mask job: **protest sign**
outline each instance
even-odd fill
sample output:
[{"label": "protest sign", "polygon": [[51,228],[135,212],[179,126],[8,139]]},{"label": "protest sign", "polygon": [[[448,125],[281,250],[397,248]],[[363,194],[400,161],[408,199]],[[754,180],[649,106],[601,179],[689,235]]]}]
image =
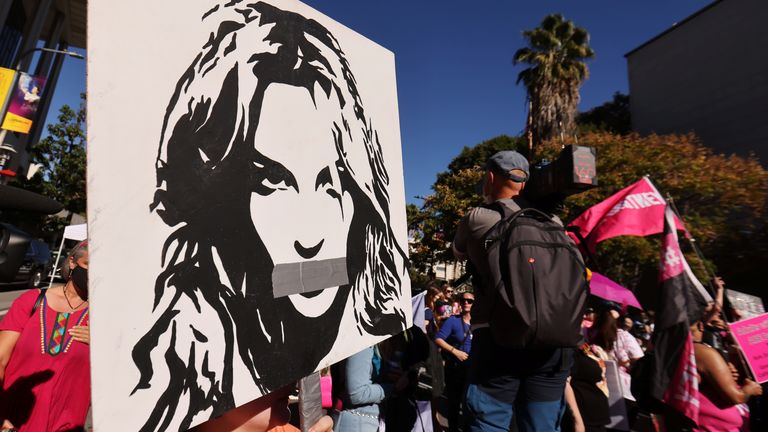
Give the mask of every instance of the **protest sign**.
[{"label": "protest sign", "polygon": [[625,390],[616,362],[612,361],[605,361],[606,369],[606,373],[605,378],[608,385],[609,394],[608,401],[609,407],[610,423],[605,427],[609,429],[629,431],[629,423],[626,404],[624,397],[625,392],[630,393],[628,389]]},{"label": "protest sign", "polygon": [[749,319],[765,313],[764,305],[762,299],[756,296],[728,289],[726,293],[731,306],[737,310],[742,319]]},{"label": "protest sign", "polygon": [[760,383],[768,382],[768,314],[764,314],[753,318],[740,321],[729,324],[731,332],[738,343],[756,381]]},{"label": "protest sign", "polygon": [[409,278],[407,273],[405,204],[393,53],[297,1],[240,2],[236,1],[139,0],[131,2],[89,2],[88,44],[88,177],[94,427],[103,431],[184,430],[281,387],[404,330],[412,325]]}]

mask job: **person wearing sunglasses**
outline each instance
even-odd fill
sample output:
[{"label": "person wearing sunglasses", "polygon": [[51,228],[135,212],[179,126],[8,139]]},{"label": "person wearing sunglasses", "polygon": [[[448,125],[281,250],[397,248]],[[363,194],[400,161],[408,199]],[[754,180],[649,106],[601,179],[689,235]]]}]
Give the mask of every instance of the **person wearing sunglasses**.
[{"label": "person wearing sunglasses", "polygon": [[453,297],[454,293],[454,289],[450,284],[446,283],[445,283],[442,288],[445,297],[449,299]]},{"label": "person wearing sunglasses", "polygon": [[448,401],[448,410],[447,415],[450,431],[458,431],[462,425],[463,393],[465,386],[467,374],[467,367],[472,339],[471,324],[471,311],[474,300],[474,295],[468,291],[461,295],[460,301],[461,307],[461,315],[453,316],[445,321],[436,336],[435,343],[443,350],[445,361],[446,394]]}]

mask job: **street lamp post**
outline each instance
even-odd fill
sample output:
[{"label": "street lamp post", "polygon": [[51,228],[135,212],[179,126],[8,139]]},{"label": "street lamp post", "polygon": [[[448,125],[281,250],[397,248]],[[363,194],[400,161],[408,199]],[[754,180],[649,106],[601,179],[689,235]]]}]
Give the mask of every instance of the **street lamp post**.
[{"label": "street lamp post", "polygon": [[25,57],[37,51],[47,52],[57,54],[63,54],[75,58],[82,59],[86,58],[84,56],[76,52],[69,50],[62,50],[42,47],[38,47],[26,51],[20,54],[17,62],[16,69],[18,72],[21,67],[21,65]]}]

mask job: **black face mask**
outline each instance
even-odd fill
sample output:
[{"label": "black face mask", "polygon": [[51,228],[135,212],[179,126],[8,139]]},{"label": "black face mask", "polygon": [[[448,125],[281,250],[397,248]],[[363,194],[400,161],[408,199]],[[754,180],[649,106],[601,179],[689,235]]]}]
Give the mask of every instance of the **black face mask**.
[{"label": "black face mask", "polygon": [[70,275],[70,279],[73,283],[76,291],[80,297],[84,300],[88,301],[88,270],[78,265],[72,269]]}]

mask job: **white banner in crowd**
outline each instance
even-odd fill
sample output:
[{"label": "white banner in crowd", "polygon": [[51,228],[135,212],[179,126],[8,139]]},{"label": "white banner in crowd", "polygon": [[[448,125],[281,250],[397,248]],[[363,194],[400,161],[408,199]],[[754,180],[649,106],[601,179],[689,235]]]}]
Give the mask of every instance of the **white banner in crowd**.
[{"label": "white banner in crowd", "polygon": [[129,2],[89,2],[88,55],[88,177],[94,426],[99,432],[185,430],[340,360],[411,326],[410,282],[407,275],[405,203],[393,53],[297,1],[136,0]]},{"label": "white banner in crowd", "polygon": [[626,402],[624,398],[625,391],[616,362],[612,361],[605,361],[606,369],[606,380],[608,385],[609,401],[609,407],[610,423],[605,427],[613,430],[630,431]]},{"label": "white banner in crowd", "polygon": [[726,294],[733,308],[737,310],[740,317],[740,319],[750,319],[761,315],[765,313],[764,305],[760,297],[729,289],[726,290]]},{"label": "white banner in crowd", "polygon": [[65,228],[64,232],[63,239],[69,239],[79,241],[83,241],[87,239],[87,224],[80,224],[76,225],[70,225]]}]

